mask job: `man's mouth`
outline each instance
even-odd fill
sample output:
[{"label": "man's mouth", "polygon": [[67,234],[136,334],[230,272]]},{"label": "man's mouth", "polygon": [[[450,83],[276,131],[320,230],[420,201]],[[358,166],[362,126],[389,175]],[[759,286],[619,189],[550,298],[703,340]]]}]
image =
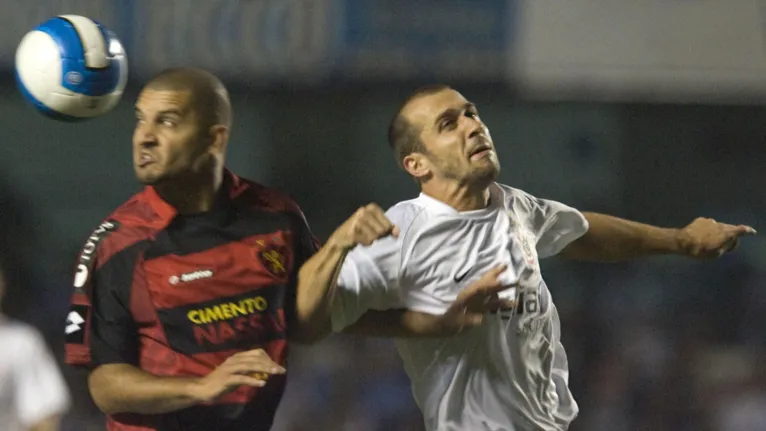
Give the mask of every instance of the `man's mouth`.
[{"label": "man's mouth", "polygon": [[480,145],[470,151],[469,158],[472,160],[477,160],[489,155],[493,150],[490,145]]},{"label": "man's mouth", "polygon": [[154,158],[150,155],[145,153],[142,153],[139,158],[138,165],[141,169],[142,168],[146,166],[155,162]]}]

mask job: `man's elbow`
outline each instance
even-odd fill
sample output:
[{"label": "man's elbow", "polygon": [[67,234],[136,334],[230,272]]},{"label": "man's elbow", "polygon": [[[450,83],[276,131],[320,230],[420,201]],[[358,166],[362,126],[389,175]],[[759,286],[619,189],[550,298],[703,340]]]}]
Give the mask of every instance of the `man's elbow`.
[{"label": "man's elbow", "polygon": [[112,393],[111,389],[118,386],[113,380],[110,370],[103,368],[106,366],[100,366],[92,371],[88,377],[88,385],[91,396],[95,404],[101,412],[108,415],[120,413],[119,405]]},{"label": "man's elbow", "polygon": [[299,285],[297,294],[296,303],[295,315],[290,323],[289,330],[289,334],[290,340],[303,344],[312,344],[321,340],[331,332],[330,316],[325,304],[309,295],[305,287]]}]

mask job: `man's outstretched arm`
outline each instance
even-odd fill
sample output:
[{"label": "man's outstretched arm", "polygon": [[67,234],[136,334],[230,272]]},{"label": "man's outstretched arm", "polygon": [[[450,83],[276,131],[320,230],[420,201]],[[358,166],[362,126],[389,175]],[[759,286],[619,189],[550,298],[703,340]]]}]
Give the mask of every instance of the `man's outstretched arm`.
[{"label": "man's outstretched arm", "polygon": [[582,236],[565,247],[561,253],[562,257],[577,260],[612,262],[627,260],[651,255],[668,254],[679,254],[701,259],[719,257],[726,252],[733,250],[742,236],[755,234],[756,230],[749,226],[724,224],[705,218],[698,218],[684,228],[678,229],[657,227],[602,214],[587,212],[584,215],[589,225],[588,231]]}]

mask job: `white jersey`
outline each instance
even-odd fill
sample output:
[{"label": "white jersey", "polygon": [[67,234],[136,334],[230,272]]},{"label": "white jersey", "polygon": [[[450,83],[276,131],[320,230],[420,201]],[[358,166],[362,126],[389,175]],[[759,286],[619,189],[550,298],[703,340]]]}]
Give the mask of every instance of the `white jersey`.
[{"label": "white jersey", "polygon": [[588,230],[588,223],[580,212],[560,203],[536,198],[518,189],[494,183],[490,188],[490,205],[484,210],[461,212],[424,194],[415,199],[399,203],[387,211],[387,216],[401,231],[398,238],[384,238],[367,247],[356,247],[348,256],[339,275],[337,296],[333,304],[333,330],[338,331],[353,323],[368,309],[404,308],[431,314],[444,314],[461,290],[498,265],[507,263],[508,269],[499,277],[502,282],[519,286],[500,295],[505,298],[518,300],[516,309],[487,315],[480,326],[453,337],[425,339],[397,339],[397,346],[410,379],[415,400],[423,413],[427,430],[516,431],[539,430],[565,430],[578,413],[578,408],[568,388],[568,363],[560,338],[560,322],[548,289],[540,274],[538,259],[554,255]]},{"label": "white jersey", "polygon": [[39,333],[33,328],[23,323],[7,321],[0,316],[0,344],[3,348],[3,353],[0,357],[0,422],[4,431],[24,431],[36,424],[54,415],[63,415],[70,406],[69,392],[57,366]]}]

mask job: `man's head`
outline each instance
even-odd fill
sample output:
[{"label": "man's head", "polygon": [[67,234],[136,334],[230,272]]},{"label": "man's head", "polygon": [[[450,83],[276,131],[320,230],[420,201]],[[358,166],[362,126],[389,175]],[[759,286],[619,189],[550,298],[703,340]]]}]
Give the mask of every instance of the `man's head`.
[{"label": "man's head", "polygon": [[144,184],[153,185],[168,181],[206,176],[222,168],[231,124],[232,112],[227,90],[218,78],[203,70],[188,68],[179,68],[164,71],[151,80],[141,91],[136,104],[136,115],[137,121],[133,137],[133,158],[136,177]]},{"label": "man's head", "polygon": [[405,170],[422,184],[432,181],[453,181],[471,186],[485,187],[497,178],[500,167],[488,129],[480,119],[476,107],[465,99],[460,93],[445,85],[434,85],[417,90],[404,103],[389,126],[389,143],[394,151],[399,162]]}]

